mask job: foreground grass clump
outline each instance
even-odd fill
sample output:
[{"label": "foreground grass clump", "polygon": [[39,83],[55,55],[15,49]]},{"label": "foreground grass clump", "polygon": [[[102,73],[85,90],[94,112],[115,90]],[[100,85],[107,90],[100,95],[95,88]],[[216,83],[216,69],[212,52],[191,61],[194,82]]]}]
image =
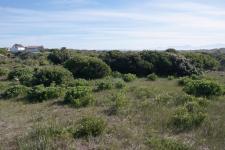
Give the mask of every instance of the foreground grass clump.
[{"label": "foreground grass clump", "polygon": [[25,96],[29,90],[29,88],[25,86],[21,85],[17,85],[10,87],[4,91],[4,93],[2,95],[3,98],[8,98],[6,99],[19,97],[21,96]]},{"label": "foreground grass clump", "polygon": [[199,126],[203,122],[206,117],[206,115],[202,107],[196,102],[189,102],[183,106],[178,107],[172,117],[170,122],[172,126],[176,131],[180,131],[189,130]]},{"label": "foreground grass clump", "polygon": [[75,139],[76,138],[79,138],[86,137],[86,138],[91,136],[95,137],[100,135],[105,131],[106,127],[106,122],[101,118],[92,117],[88,117],[83,119],[82,119],[79,124],[74,134]]},{"label": "foreground grass clump", "polygon": [[79,56],[74,56],[74,57],[66,61],[64,67],[71,71],[72,72],[74,77],[77,78],[92,79],[96,79],[105,77],[109,75],[110,75],[111,71],[110,67],[105,63],[101,60],[97,58],[90,57],[84,56],[83,57]]},{"label": "foreground grass clump", "polygon": [[186,145],[182,143],[176,141],[172,139],[161,138],[155,137],[150,137],[152,138],[148,138],[147,141],[148,145],[153,149],[160,150],[189,150],[190,148]]},{"label": "foreground grass clump", "polygon": [[65,96],[64,101],[65,104],[69,104],[74,107],[78,108],[81,107],[85,107],[92,103],[93,101],[91,90],[91,88],[86,86],[76,86],[78,87],[74,87],[67,91]]},{"label": "foreground grass clump", "polygon": [[73,77],[71,73],[67,70],[62,67],[45,67],[40,69],[39,69],[34,73],[33,84],[36,85],[43,84],[45,86],[49,86],[53,83],[57,84],[55,85],[67,84],[73,80]]},{"label": "foreground grass clump", "polygon": [[58,98],[63,95],[64,91],[64,89],[63,88],[51,86],[52,87],[44,87],[43,85],[39,85],[34,87],[28,92],[28,100],[31,102],[41,102],[51,99]]},{"label": "foreground grass clump", "polygon": [[184,90],[186,93],[196,96],[207,96],[205,97],[214,96],[218,96],[223,94],[223,89],[221,85],[214,81],[208,80],[193,80],[191,81],[190,81],[185,85]]},{"label": "foreground grass clump", "polygon": [[41,126],[33,127],[31,131],[24,135],[18,138],[17,141],[18,149],[29,150],[38,149],[36,150],[47,149],[60,149],[65,148],[65,145],[61,146],[56,140],[56,137],[58,137],[58,140],[62,135],[63,137],[64,132],[65,132],[63,128],[57,127],[56,125],[52,125],[50,126]]},{"label": "foreground grass clump", "polygon": [[147,77],[148,80],[152,81],[156,81],[158,77],[155,73],[151,73],[153,74],[149,74]]},{"label": "foreground grass clump", "polygon": [[123,76],[123,80],[126,82],[130,82],[135,80],[137,78],[136,75],[129,73],[128,74],[124,74]]},{"label": "foreground grass clump", "polygon": [[186,145],[177,141],[176,141],[172,139],[155,137],[151,137],[147,139],[147,143],[149,146],[151,148],[155,150],[190,150],[190,148]]},{"label": "foreground grass clump", "polygon": [[29,68],[15,68],[15,69],[9,72],[8,77],[9,80],[16,80],[20,81],[21,84],[26,85],[30,85],[31,83],[32,78],[33,74],[33,70]]}]

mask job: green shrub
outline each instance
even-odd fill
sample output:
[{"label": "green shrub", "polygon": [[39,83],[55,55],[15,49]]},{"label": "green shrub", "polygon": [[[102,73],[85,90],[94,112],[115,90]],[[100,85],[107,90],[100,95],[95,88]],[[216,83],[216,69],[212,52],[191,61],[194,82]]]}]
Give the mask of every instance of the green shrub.
[{"label": "green shrub", "polygon": [[83,119],[82,119],[79,124],[79,125],[76,130],[74,134],[74,137],[77,138],[88,137],[92,136],[94,137],[98,136],[102,134],[106,128],[106,123],[103,119],[94,117],[88,117]]},{"label": "green shrub", "polygon": [[122,78],[123,76],[123,74],[119,73],[121,72],[115,71],[113,72],[112,73],[112,77],[117,78]]},{"label": "green shrub", "polygon": [[57,85],[67,84],[73,81],[73,77],[71,73],[67,70],[62,67],[43,67],[45,68],[41,68],[36,71],[35,71],[33,79],[33,85],[37,85],[42,84],[46,86],[50,86],[53,82],[54,83]]},{"label": "green shrub", "polygon": [[121,89],[125,87],[126,86],[126,82],[125,84],[124,80],[120,79],[117,79],[115,82],[115,86],[117,89]]},{"label": "green shrub", "polygon": [[179,94],[175,96],[174,97],[174,103],[176,106],[181,105],[183,105],[189,102],[197,102],[201,105],[199,106],[206,106],[208,102],[207,101],[205,98],[196,97],[186,94],[181,93],[183,94]]},{"label": "green shrub", "polygon": [[5,76],[7,76],[9,71],[8,69],[1,67],[0,68],[0,77]]},{"label": "green shrub", "polygon": [[136,75],[129,73],[128,74],[124,74],[123,76],[123,80],[126,82],[130,82],[135,80],[137,78]]},{"label": "green shrub", "polygon": [[151,81],[154,81],[159,77],[154,73],[150,74],[147,76],[147,79]]},{"label": "green shrub", "polygon": [[32,78],[33,74],[33,70],[29,68],[15,68],[15,69],[9,72],[8,77],[9,80],[14,80],[12,79],[17,80],[19,80],[21,84],[26,85],[30,85],[31,83]]},{"label": "green shrub", "polygon": [[168,76],[168,80],[174,80],[176,78],[173,76]]},{"label": "green shrub", "polygon": [[202,107],[196,102],[188,102],[188,103],[181,107],[177,108],[175,112],[172,117],[171,122],[170,122],[173,127],[175,130],[180,131],[193,129],[194,127],[198,127],[203,122],[206,117],[206,114],[204,112]]},{"label": "green shrub", "polygon": [[116,114],[128,105],[128,101],[124,92],[120,92],[118,93],[112,97],[112,100],[113,104],[110,110],[110,114]]},{"label": "green shrub", "polygon": [[59,87],[53,87],[55,86],[47,87],[42,86],[44,85],[39,85],[34,87],[33,88],[33,89],[28,92],[28,100],[31,102],[42,102],[47,100],[52,99],[58,98],[63,95],[64,91],[65,90]]},{"label": "green shrub", "polygon": [[113,85],[111,81],[106,80],[102,81],[97,82],[96,86],[97,84],[97,91],[108,90],[113,88]]},{"label": "green shrub", "polygon": [[91,96],[91,91],[90,87],[84,86],[76,86],[78,87],[74,87],[67,91],[66,96],[65,94],[64,102],[65,104],[69,104],[74,107],[78,108],[81,107],[85,107],[92,103],[93,101],[92,94]]},{"label": "green shrub", "polygon": [[215,96],[222,95],[223,93],[223,89],[219,84],[214,81],[206,80],[194,80],[189,82],[185,85],[184,90],[185,92],[192,95],[197,96],[207,96],[205,97],[211,96]]},{"label": "green shrub", "polygon": [[190,148],[186,145],[182,143],[176,141],[172,139],[155,137],[152,137],[147,139],[147,143],[150,147],[151,149],[158,150],[189,150]]},{"label": "green shrub", "polygon": [[95,79],[102,78],[109,75],[111,72],[111,71],[110,67],[101,60],[97,58],[89,57],[86,56],[86,57],[77,56],[73,58],[65,62],[65,63],[64,67],[71,71],[72,72],[74,77],[77,78],[91,79]]},{"label": "green shrub", "polygon": [[29,89],[28,87],[21,85],[16,85],[11,87],[7,89],[6,89],[2,95],[2,97],[7,98],[15,98],[21,96],[25,96],[27,93]]},{"label": "green shrub", "polygon": [[87,80],[83,79],[76,79],[72,81],[67,85],[71,87],[80,86],[89,86],[89,82]]}]

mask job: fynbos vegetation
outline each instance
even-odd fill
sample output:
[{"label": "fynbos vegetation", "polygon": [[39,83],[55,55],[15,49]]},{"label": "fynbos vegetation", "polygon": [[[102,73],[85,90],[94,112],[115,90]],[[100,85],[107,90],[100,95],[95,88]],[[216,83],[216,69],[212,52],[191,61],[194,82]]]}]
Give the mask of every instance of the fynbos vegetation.
[{"label": "fynbos vegetation", "polygon": [[224,111],[225,103],[225,73],[221,71],[224,67],[223,57],[217,54],[196,52],[182,52],[171,49],[164,51],[142,51],[138,52],[104,51],[79,51],[63,48],[59,50],[47,50],[37,53],[22,52],[18,53],[12,53],[0,50],[5,59],[0,59],[0,149],[142,149],[171,150],[208,149],[224,149],[225,129]]}]

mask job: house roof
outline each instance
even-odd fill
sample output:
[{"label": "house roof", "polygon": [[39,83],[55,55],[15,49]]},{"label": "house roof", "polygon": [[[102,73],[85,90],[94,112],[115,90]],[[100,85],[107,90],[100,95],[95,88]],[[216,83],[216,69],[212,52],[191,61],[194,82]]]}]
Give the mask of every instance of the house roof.
[{"label": "house roof", "polygon": [[28,46],[25,48],[43,48],[43,46]]},{"label": "house roof", "polygon": [[15,44],[12,46],[17,47],[25,47],[23,45],[19,44]]}]

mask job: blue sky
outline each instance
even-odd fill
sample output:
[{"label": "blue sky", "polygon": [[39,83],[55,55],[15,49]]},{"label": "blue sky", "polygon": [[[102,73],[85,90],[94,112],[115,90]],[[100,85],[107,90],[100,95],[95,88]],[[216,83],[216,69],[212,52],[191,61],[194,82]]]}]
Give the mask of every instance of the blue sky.
[{"label": "blue sky", "polygon": [[63,47],[83,49],[165,49],[171,47],[179,49],[204,48],[225,47],[225,1],[219,0],[154,0],[64,0],[0,0],[0,47],[8,47],[15,43],[20,43],[24,45],[43,45],[50,48],[59,47]]}]

